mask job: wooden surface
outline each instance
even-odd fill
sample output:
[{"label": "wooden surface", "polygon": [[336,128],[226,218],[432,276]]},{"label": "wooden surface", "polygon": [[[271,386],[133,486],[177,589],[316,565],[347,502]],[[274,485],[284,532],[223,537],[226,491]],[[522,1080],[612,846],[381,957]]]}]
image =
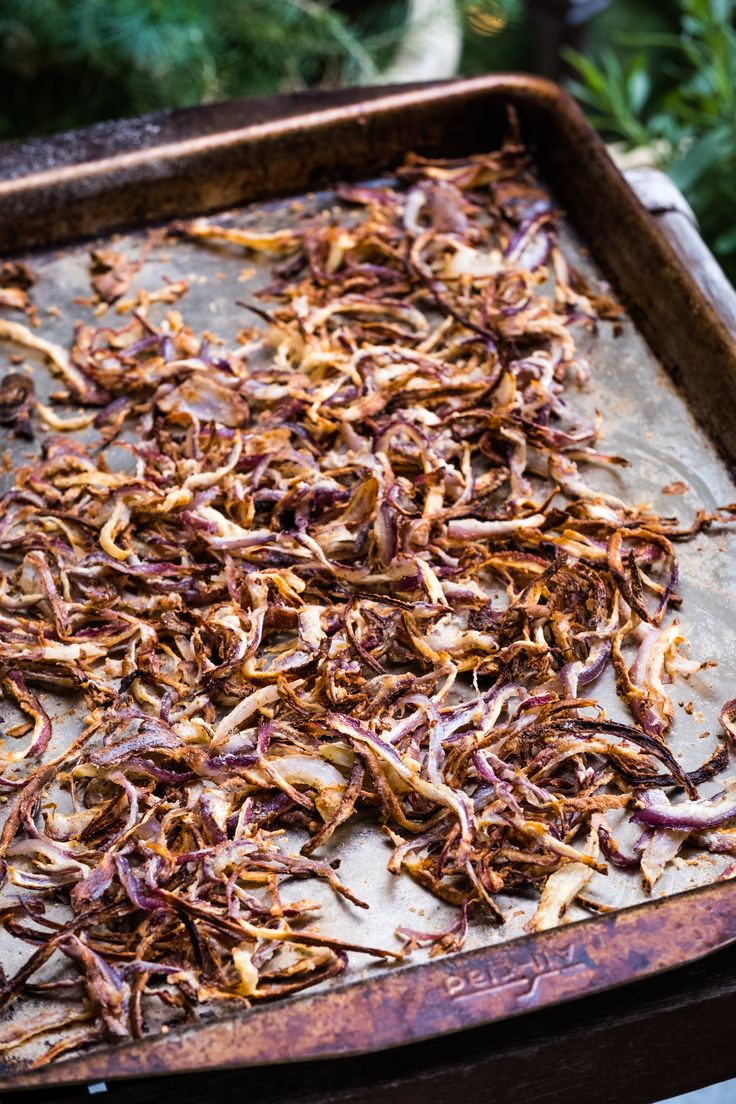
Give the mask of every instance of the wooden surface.
[{"label": "wooden surface", "polygon": [[[376,1055],[333,1061],[114,1083],[16,1094],[0,1093],[0,1103],[13,1098],[32,1104],[70,1104],[85,1101],[121,1104],[235,1104],[432,1104],[452,1104],[456,1101],[490,1104],[647,1104],[736,1075],[736,1059],[731,1028],[736,1011],[736,948],[730,948],[702,961],[645,982],[496,1025]],[[736,335],[736,295],[700,238],[686,202],[660,173],[637,169],[627,176],[644,203],[661,219],[671,240]],[[76,137],[63,136],[45,143],[35,142],[0,149],[0,175],[20,175],[39,166],[74,161],[81,148]],[[186,113],[176,113],[154,120],[115,124],[96,130],[96,150],[144,142],[155,145],[185,120]],[[298,111],[298,102],[293,98],[262,100],[253,106],[253,116],[268,117]],[[241,115],[248,107],[241,102],[229,109]]]}]

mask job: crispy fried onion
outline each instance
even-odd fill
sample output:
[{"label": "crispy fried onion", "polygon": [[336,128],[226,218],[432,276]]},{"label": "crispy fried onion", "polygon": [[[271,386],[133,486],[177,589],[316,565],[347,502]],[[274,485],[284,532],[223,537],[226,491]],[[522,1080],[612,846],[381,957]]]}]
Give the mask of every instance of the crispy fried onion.
[{"label": "crispy fried onion", "polygon": [[[667,685],[699,668],[684,656],[675,544],[733,513],[700,514],[690,527],[595,490],[586,469],[624,462],[595,452],[598,425],[578,417],[567,393],[588,371],[576,353],[574,332],[618,311],[571,269],[556,243],[557,217],[514,135],[498,152],[460,162],[407,161],[390,187],[342,189],[343,217],[306,219],[292,231],[180,222],[174,233],[222,249],[283,255],[255,313],[266,326],[246,329],[236,350],[198,338],[175,310],[157,325],[147,313],[153,298],[118,328],[79,325],[71,353],[11,321],[0,324],[0,338],[44,355],[84,409],[68,422],[44,406],[42,453],[15,473],[14,487],[0,499],[0,553],[14,565],[0,587],[0,669],[4,693],[24,719],[3,732],[1,785],[8,793],[0,855],[9,888],[2,924],[33,953],[0,990],[3,1007],[25,992],[64,997],[71,1010],[5,1026],[3,1050],[72,1024],[72,1043],[145,1034],[153,1005],[175,1020],[222,1001],[241,1006],[299,990],[342,972],[353,952],[391,958],[404,952],[346,943],[319,927],[316,900],[297,896],[295,883],[322,884],[351,907],[366,908],[320,852],[358,812],[382,824],[393,845],[388,865],[461,909],[461,919],[438,933],[398,929],[408,947],[458,948],[475,911],[503,921],[498,894],[520,888],[539,895],[532,930],[556,925],[606,859],[652,886],[690,833],[703,845],[731,853],[734,795],[697,801],[697,786],[727,765],[725,747],[695,772],[686,773],[667,746],[674,713]],[[89,714],[84,732],[65,750],[41,698],[48,690],[83,694]],[[627,856],[601,817],[629,806],[650,836],[643,856]],[[591,694],[605,672],[613,673],[627,723],[608,718]],[[88,442],[47,432],[86,427]],[[723,728],[734,737],[734,702],[724,707]]]}]

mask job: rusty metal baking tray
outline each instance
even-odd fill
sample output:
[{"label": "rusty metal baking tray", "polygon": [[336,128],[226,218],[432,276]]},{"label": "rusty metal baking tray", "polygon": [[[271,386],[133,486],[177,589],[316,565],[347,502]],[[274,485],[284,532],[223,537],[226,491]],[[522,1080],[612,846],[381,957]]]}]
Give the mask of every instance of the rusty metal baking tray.
[{"label": "rusty metal baking tray", "polygon": [[[231,127],[234,105],[188,111],[157,140],[120,150],[95,148],[95,134],[69,139],[75,158],[0,182],[0,250],[28,254],[41,279],[34,293],[46,335],[63,343],[70,338],[74,297],[86,291],[88,244],[60,244],[122,230],[115,247],[135,256],[147,224],[217,209],[236,208],[223,217],[236,223],[289,219],[289,195],[318,207],[331,201],[329,187],[342,179],[370,179],[398,162],[409,149],[427,155],[460,155],[496,147],[505,129],[507,106],[513,103],[542,176],[567,214],[563,231],[568,249],[592,277],[609,280],[629,311],[623,334],[580,342],[593,367],[593,384],[583,402],[603,411],[606,446],[634,460],[630,472],[614,476],[626,496],[673,512],[661,489],[677,480],[690,488],[676,503],[681,515],[736,499],[728,468],[736,459],[736,348],[719,316],[612,163],[575,104],[556,85],[524,76],[505,75],[390,91],[367,90],[361,100],[311,110],[306,98],[300,114]],[[642,900],[641,891],[624,872],[597,879],[593,896],[616,911],[587,920],[582,909],[570,910],[571,923],[552,931],[526,936],[523,927],[533,903],[510,899],[505,928],[475,925],[465,952],[408,966],[352,968],[339,985],[114,1048],[103,1047],[35,1071],[5,1070],[4,1089],[351,1054],[393,1046],[489,1022],[646,977],[702,956],[736,939],[736,911],[725,859],[704,856],[680,861],[667,872],[654,899]],[[673,748],[688,767],[709,751],[715,737],[701,734],[736,681],[732,628],[736,623],[736,574],[722,534],[699,537],[683,549],[683,617],[697,657],[718,659],[718,666],[683,686]],[[447,907],[385,872],[386,845],[369,825],[356,825],[338,841],[344,878],[373,905],[366,921],[324,899],[323,925],[348,938],[388,939],[396,925],[419,913],[423,927],[445,921]],[[232,303],[267,280],[265,267],[226,250],[180,243],[174,251],[154,250],[137,284],[153,290],[166,278],[189,277],[185,316],[196,329],[211,326],[228,339],[242,322]],[[40,398],[50,386],[39,362],[33,365]],[[133,123],[133,136],[145,136],[145,127]]]}]

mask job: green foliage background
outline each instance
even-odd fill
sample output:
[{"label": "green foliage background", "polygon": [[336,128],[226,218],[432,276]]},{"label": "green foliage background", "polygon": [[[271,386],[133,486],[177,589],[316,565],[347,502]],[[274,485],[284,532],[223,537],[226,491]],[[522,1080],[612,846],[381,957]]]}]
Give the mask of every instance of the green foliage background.
[{"label": "green foliage background", "polygon": [[396,0],[383,6],[387,9],[379,27],[352,25],[338,10],[314,0],[69,0],[2,0],[0,7],[0,137],[45,133],[111,118],[289,87],[301,87],[323,80],[339,83],[367,82],[376,77],[383,38],[400,15]]},{"label": "green foliage background", "polygon": [[675,29],[655,28],[613,32],[610,44],[594,58],[571,52],[567,56],[580,77],[571,84],[572,90],[589,109],[593,121],[606,137],[619,139],[630,147],[650,147],[655,161],[668,172],[690,201],[705,237],[734,283],[736,276],[736,0],[677,0]]}]

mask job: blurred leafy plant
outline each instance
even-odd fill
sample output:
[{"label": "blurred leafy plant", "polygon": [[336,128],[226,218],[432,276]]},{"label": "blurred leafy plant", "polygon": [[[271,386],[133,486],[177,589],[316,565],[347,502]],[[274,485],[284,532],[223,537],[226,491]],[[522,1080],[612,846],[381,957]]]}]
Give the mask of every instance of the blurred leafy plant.
[{"label": "blurred leafy plant", "polygon": [[[320,84],[332,86],[375,82],[391,58],[408,22],[412,0],[197,0],[0,0],[0,139],[41,134],[116,117],[140,114],[241,95],[299,89]],[[507,9],[518,7],[520,0],[453,0],[464,22],[471,12],[478,18],[491,15],[503,26]]]},{"label": "blurred leafy plant", "polygon": [[594,61],[572,50],[565,55],[581,79],[570,82],[573,93],[590,108],[592,121],[607,137],[621,139],[629,148],[650,147],[655,163],[666,170],[690,201],[705,237],[735,283],[736,279],[736,0],[677,0],[679,30],[675,33],[630,33],[617,37],[622,50],[605,49]]},{"label": "blurred leafy plant", "polygon": [[218,98],[301,87],[323,80],[344,83],[374,80],[378,71],[370,43],[338,8],[318,0],[231,0],[226,4],[209,0],[2,0],[0,7],[0,137],[11,137],[81,125],[102,119],[189,105]]}]

